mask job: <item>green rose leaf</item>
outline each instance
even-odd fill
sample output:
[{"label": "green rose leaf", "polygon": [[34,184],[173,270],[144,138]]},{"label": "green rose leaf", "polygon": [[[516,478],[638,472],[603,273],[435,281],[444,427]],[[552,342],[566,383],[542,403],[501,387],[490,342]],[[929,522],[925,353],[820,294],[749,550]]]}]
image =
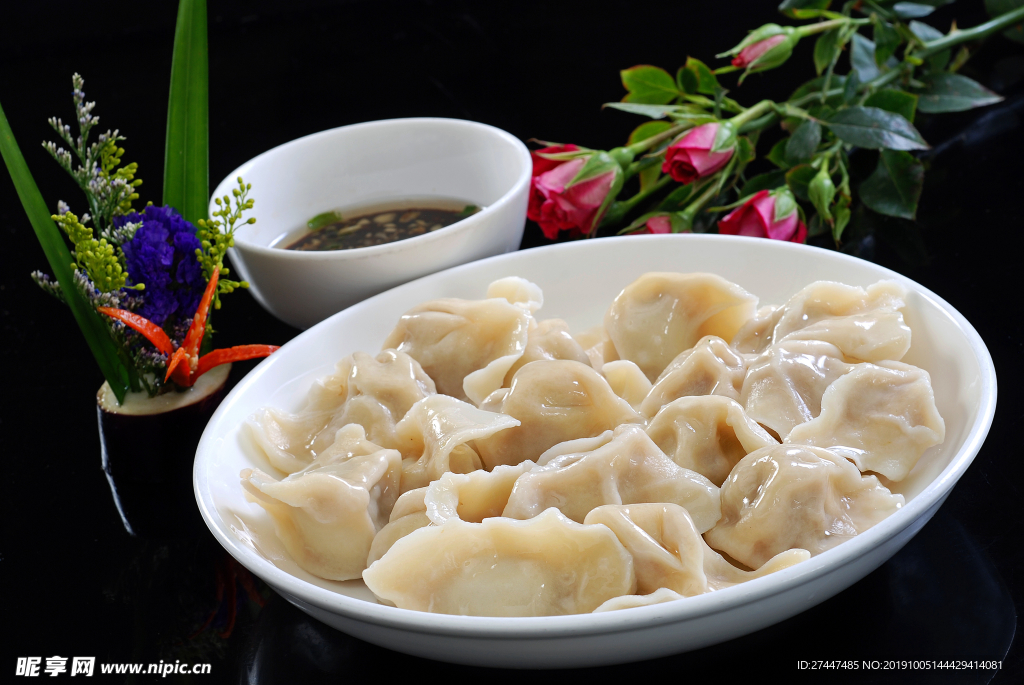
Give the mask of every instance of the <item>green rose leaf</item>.
[{"label": "green rose leaf", "polygon": [[[680,72],[684,70],[688,72],[696,79],[695,92],[708,95],[714,95],[719,87],[717,79],[709,67],[701,61],[692,57],[688,57],[685,65],[680,68]],[[680,75],[677,72],[677,81]]]},{"label": "green rose leaf", "polygon": [[785,153],[789,138],[778,141],[772,148],[767,155],[767,159],[777,166],[783,169],[788,169],[791,165],[785,160]]},{"label": "green rose leaf", "polygon": [[825,123],[837,137],[847,143],[861,148],[903,150],[927,149],[928,145],[914,126],[902,115],[875,107],[865,106],[853,106],[838,111]]},{"label": "green rose leaf", "polygon": [[[778,10],[782,13],[795,19],[805,18],[806,11],[827,10],[830,6],[832,0],[785,0],[778,6]],[[815,16],[816,12],[810,15]]]},{"label": "green rose leaf", "polygon": [[898,17],[903,18],[919,18],[927,16],[935,11],[935,7],[926,4],[907,2],[899,2],[893,5],[891,9],[895,12]]},{"label": "green rose leaf", "polygon": [[622,83],[628,92],[622,101],[629,103],[654,104],[666,104],[678,97],[680,93],[672,76],[663,69],[649,65],[639,65],[620,72]]},{"label": "green rose leaf", "polygon": [[681,109],[679,106],[669,105],[644,104],[629,102],[613,102],[606,103],[602,106],[655,119],[661,119],[677,112]]},{"label": "green rose leaf", "polygon": [[824,220],[829,221],[833,220],[830,208],[836,192],[835,186],[827,169],[827,161],[814,177],[808,186],[808,196],[818,213]]},{"label": "green rose leaf", "polygon": [[942,32],[929,25],[922,22],[915,21],[911,21],[908,26],[914,35],[923,42],[929,42],[945,37]]},{"label": "green rose leaf", "polygon": [[877,66],[883,66],[894,53],[902,41],[900,36],[896,29],[876,15],[872,17],[873,29],[873,34],[875,45],[874,58]]},{"label": "green rose leaf", "polygon": [[[801,98],[812,93],[819,93],[824,85],[824,76],[810,80],[799,87],[790,95],[789,99],[793,100]],[[846,76],[833,74],[830,84],[830,88],[843,88],[846,80]],[[840,95],[828,97],[826,103],[837,106],[843,101]]]},{"label": "green rose leaf", "polygon": [[881,109],[899,114],[909,121],[913,122],[918,102],[918,96],[907,92],[890,88],[886,88],[875,92],[865,100],[864,105]]},{"label": "green rose leaf", "polygon": [[839,28],[822,33],[815,43],[813,56],[816,72],[820,75],[825,71],[835,58],[840,49],[839,39],[841,32]]},{"label": "green rose leaf", "polygon": [[748,197],[762,190],[771,190],[786,185],[786,173],[782,170],[777,170],[755,176],[748,180],[743,186],[739,194],[740,198]]},{"label": "green rose leaf", "polygon": [[907,219],[914,219],[923,184],[924,171],[923,164],[909,153],[895,150],[882,150],[874,173],[862,183],[859,189],[860,198],[867,207],[881,214]]},{"label": "green rose leaf", "polygon": [[804,164],[790,169],[786,174],[786,183],[796,197],[801,200],[810,201],[808,189],[811,182],[817,174],[817,170],[808,164]]},{"label": "green rose leaf", "polygon": [[809,161],[820,144],[822,135],[821,126],[815,121],[806,120],[801,123],[788,140],[784,152],[784,159],[789,166],[794,166]]},{"label": "green rose leaf", "polygon": [[843,93],[842,97],[845,103],[850,104],[854,103],[859,97],[859,90],[861,83],[860,79],[856,71],[852,71],[847,78],[844,84]]},{"label": "green rose leaf", "polygon": [[[1024,0],[985,0],[985,7],[989,15],[994,18],[1001,15],[1018,8],[1024,5]],[[1024,27],[1020,24],[1017,25],[1003,33],[1003,36],[1018,43],[1024,43]]]},{"label": "green rose leaf", "polygon": [[1003,101],[1003,97],[986,88],[975,81],[959,74],[939,73],[926,79],[926,87],[919,92],[918,108],[923,112],[936,113],[962,111]]},{"label": "green rose leaf", "polygon": [[627,145],[632,145],[652,137],[672,128],[672,123],[665,121],[650,121],[640,125],[632,131],[627,141]]},{"label": "green rose leaf", "polygon": [[697,74],[693,71],[682,65],[677,71],[676,78],[677,87],[683,92],[690,95],[696,94],[699,84]]},{"label": "green rose leaf", "polygon": [[880,75],[880,71],[875,61],[875,53],[876,47],[875,43],[858,33],[853,35],[850,53],[851,70],[856,73],[861,83],[868,82]]},{"label": "green rose leaf", "polygon": [[676,188],[662,201],[658,207],[658,211],[674,211],[682,208],[690,198],[692,194],[693,188],[692,183],[684,186],[680,186]]}]

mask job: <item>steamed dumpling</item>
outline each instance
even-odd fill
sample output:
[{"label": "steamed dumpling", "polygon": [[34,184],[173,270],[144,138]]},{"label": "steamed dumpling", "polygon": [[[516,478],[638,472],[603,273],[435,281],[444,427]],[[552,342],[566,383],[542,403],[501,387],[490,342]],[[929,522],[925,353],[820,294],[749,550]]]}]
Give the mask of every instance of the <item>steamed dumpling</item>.
[{"label": "steamed dumpling", "polygon": [[835,345],[850,359],[872,362],[901,359],[910,347],[911,333],[900,311],[906,304],[906,288],[893,281],[881,281],[865,289],[827,281],[819,281],[809,285],[797,293],[783,307],[763,309],[737,333],[732,343],[741,353],[761,353],[773,344],[792,339],[824,341]]},{"label": "steamed dumpling", "polygon": [[385,555],[364,571],[363,578],[369,589],[382,600],[401,608],[437,613],[480,616],[544,616],[589,613],[610,598],[634,593],[636,586],[632,558],[607,526],[578,524],[551,509],[525,522],[504,518],[489,518],[478,524],[451,518],[442,525],[425,526],[398,540]]},{"label": "steamed dumpling", "polygon": [[523,278],[513,276],[496,280],[489,284],[486,294],[487,299],[501,298],[534,314],[543,306],[543,293],[541,288],[536,284]]},{"label": "steamed dumpling", "polygon": [[788,567],[811,557],[806,550],[788,550],[777,555],[755,571],[745,571],[735,567],[707,545],[699,533],[686,509],[673,504],[652,503],[626,506],[620,505],[601,506],[591,511],[585,519],[585,524],[602,524],[609,527],[632,556],[637,580],[637,593],[644,596],[664,587],[683,597],[694,596],[751,580]]},{"label": "steamed dumpling", "polygon": [[263,507],[272,518],[277,536],[298,565],[314,575],[331,580],[346,580],[361,577],[375,535],[387,522],[398,495],[401,476],[401,456],[396,450],[381,449],[373,453],[325,463],[315,460],[310,466],[279,481],[257,469],[244,469],[240,474],[247,498]]},{"label": "steamed dumpling", "polygon": [[440,525],[451,519],[458,519],[469,522],[481,522],[487,518],[502,516],[517,478],[535,466],[531,460],[514,466],[499,465],[489,472],[481,470],[466,474],[447,473],[429,485],[423,497],[424,512],[433,523]]},{"label": "steamed dumpling", "polygon": [[501,412],[518,420],[522,424],[484,439],[475,440],[475,445],[486,468],[490,469],[499,464],[517,464],[527,460],[536,460],[544,451],[558,443],[577,438],[595,436],[626,422],[642,423],[643,419],[623,400],[616,396],[604,378],[587,365],[574,360],[535,361],[522,367],[515,375],[511,387],[500,403]]},{"label": "steamed dumpling", "polygon": [[526,349],[530,311],[501,298],[472,301],[446,297],[418,305],[404,314],[384,343],[384,348],[395,348],[417,360],[436,385],[439,393],[478,403],[501,385],[507,372]]},{"label": "steamed dumpling", "polygon": [[786,340],[771,347],[750,363],[748,371],[743,383],[740,401],[751,418],[775,432],[783,441],[795,426],[818,417],[823,393],[835,380],[851,370],[854,366],[845,362],[841,351],[834,344],[818,341]]},{"label": "steamed dumpling", "polygon": [[433,395],[416,403],[396,427],[397,444],[403,456],[402,492],[425,486],[450,471],[467,473],[483,467],[479,457],[469,444],[472,440],[486,438],[518,425],[520,421],[508,415],[481,410],[467,403],[445,395]]},{"label": "steamed dumpling", "polygon": [[601,371],[615,394],[625,400],[635,411],[639,411],[641,405],[650,392],[652,387],[651,383],[635,363],[627,360],[616,360],[604,364]]},{"label": "steamed dumpling", "polygon": [[387,524],[379,529],[372,542],[366,562],[366,568],[386,553],[395,542],[418,528],[430,525],[431,521],[426,515],[425,495],[427,488],[423,487],[405,492],[398,498],[393,507]]},{"label": "steamed dumpling", "polygon": [[[701,532],[709,529],[721,517],[718,488],[701,475],[677,465],[652,442],[641,426],[627,424],[602,435],[600,439],[570,441],[559,455],[553,450],[545,454],[546,461],[518,477],[502,515],[523,520],[535,516],[549,507],[556,507],[572,520],[583,522],[590,511],[597,507],[608,504],[630,504],[654,502],[674,503],[687,509]],[[588,450],[577,452],[580,446]]]},{"label": "steamed dumpling", "polygon": [[596,371],[603,372],[603,366],[607,363],[619,360],[620,358],[608,334],[603,325],[598,325],[575,335],[574,338],[587,354],[590,364]]},{"label": "steamed dumpling", "polygon": [[660,449],[678,465],[701,474],[720,487],[735,465],[750,452],[778,444],[765,430],[748,416],[737,402],[726,397],[710,395],[680,398],[663,407],[647,427],[647,434]]},{"label": "steamed dumpling", "polygon": [[722,518],[704,537],[710,545],[751,568],[758,568],[779,553],[796,548],[808,550],[813,557],[867,530],[902,507],[905,501],[902,495],[892,493],[873,476],[863,476],[854,464],[828,450],[806,446],[785,444],[755,451],[739,462],[721,488]]},{"label": "steamed dumpling", "polygon": [[516,372],[527,363],[544,360],[571,360],[590,365],[590,360],[586,352],[570,334],[567,323],[560,319],[546,319],[539,322],[530,321],[526,348],[522,356],[511,366],[504,379],[504,385],[509,386]]},{"label": "steamed dumpling", "polygon": [[681,353],[665,368],[640,406],[641,413],[648,418],[653,417],[662,407],[676,399],[688,396],[719,395],[736,400],[740,398],[748,363],[746,359],[737,353],[722,339],[715,336],[705,336],[692,348]]},{"label": "steamed dumpling", "polygon": [[793,428],[786,441],[826,448],[853,461],[861,470],[877,472],[894,481],[900,481],[907,475],[927,449],[944,441],[945,424],[936,407],[929,374],[922,369],[898,362],[882,362],[878,364],[860,364],[830,385],[821,398],[821,412],[817,418]]},{"label": "steamed dumpling", "polygon": [[651,381],[655,381],[672,360],[684,351],[693,347],[704,336],[712,334],[730,341],[743,324],[755,314],[757,298],[733,283],[713,274],[647,273],[629,285],[616,297],[605,316],[605,327],[620,357],[635,362]]},{"label": "steamed dumpling", "polygon": [[415,402],[435,393],[435,386],[416,360],[404,353],[393,350],[385,350],[374,357],[359,351],[337,363],[337,372],[315,382],[308,393],[303,409],[294,415],[271,408],[261,409],[247,422],[255,439],[275,467],[286,473],[293,473],[309,465],[315,457],[332,444],[339,429],[350,424],[359,424],[364,428],[369,440],[381,446],[391,448],[396,447],[395,426]]}]

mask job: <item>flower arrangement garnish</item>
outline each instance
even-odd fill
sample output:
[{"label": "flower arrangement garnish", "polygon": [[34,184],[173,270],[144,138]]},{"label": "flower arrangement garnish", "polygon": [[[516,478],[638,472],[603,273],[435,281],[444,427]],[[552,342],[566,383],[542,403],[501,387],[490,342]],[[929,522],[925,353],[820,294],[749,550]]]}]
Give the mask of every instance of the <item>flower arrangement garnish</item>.
[{"label": "flower arrangement garnish", "polygon": [[[59,117],[48,120],[62,141],[42,145],[84,192],[88,209],[77,215],[61,200],[54,215],[48,212],[0,107],[0,150],[56,279],[36,270],[31,276],[42,289],[70,307],[106,379],[120,403],[130,391],[155,395],[192,386],[205,372],[223,363],[267,356],[278,348],[268,345],[246,345],[212,351],[211,310],[220,308],[220,296],[249,285],[225,278],[230,272],[222,263],[238,229],[256,221],[242,215],[254,205],[242,177],[231,197],[217,198],[213,219],[206,219],[208,191],[206,35],[205,3],[200,0],[181,0],[175,39],[165,163],[164,206],[149,204],[137,211],[132,206],[139,199],[136,163],[124,164],[119,130],[108,130],[89,142],[99,118],[93,114],[95,103],[86,101],[83,79],[76,73],[72,78],[77,136]],[[63,242],[61,231],[67,236],[71,249]]]},{"label": "flower arrangement garnish", "polygon": [[[1023,6],[973,28],[943,33],[917,19],[932,13],[937,2],[924,4],[878,0],[847,1],[839,11],[830,11],[831,0],[785,0],[778,9],[790,18],[811,22],[797,26],[763,25],[718,58],[731,58],[730,64],[713,69],[691,56],[674,76],[658,67],[643,64],[620,72],[627,93],[622,101],[604,105],[652,119],[633,130],[624,146],[603,152],[571,144],[548,143],[532,153],[534,166],[528,217],[538,223],[546,237],[640,233],[717,232],[802,242],[809,236],[830,235],[828,242],[840,248],[856,193],[851,182],[850,156],[855,149],[878,152],[874,171],[855,188],[862,204],[875,213],[914,220],[923,185],[924,165],[913,153],[929,147],[913,124],[916,114],[961,111],[1002,101],[1000,96],[957,72],[971,56],[971,43],[1024,22]],[[816,36],[813,56],[817,77],[803,84],[787,100],[764,100],[747,107],[729,96],[719,77],[738,71],[737,87],[751,74],[776,68],[787,62],[799,41]],[[757,155],[760,135],[779,124],[785,135],[762,154],[776,169],[752,176],[745,172]],[[843,53],[848,54],[848,73],[839,74]],[[634,194],[618,198],[624,187]]]}]

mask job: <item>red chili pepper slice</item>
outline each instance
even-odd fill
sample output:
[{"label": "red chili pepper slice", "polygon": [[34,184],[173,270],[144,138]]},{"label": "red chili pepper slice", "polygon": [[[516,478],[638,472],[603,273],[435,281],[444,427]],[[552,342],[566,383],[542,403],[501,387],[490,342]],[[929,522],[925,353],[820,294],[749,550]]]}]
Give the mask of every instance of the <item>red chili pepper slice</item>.
[{"label": "red chili pepper slice", "polygon": [[250,344],[215,350],[205,355],[199,359],[197,368],[192,377],[191,382],[211,369],[225,363],[245,360],[268,356],[280,347],[271,345]]},{"label": "red chili pepper slice", "polygon": [[215,292],[219,278],[219,266],[213,272],[198,306],[182,346],[190,357],[197,357],[205,331],[205,326],[213,296]]},{"label": "red chili pepper slice", "polygon": [[160,352],[169,355],[173,354],[174,350],[172,342],[164,330],[149,320],[142,316],[126,310],[107,307],[97,307],[98,311],[114,319],[121,321],[127,326],[138,332],[148,339]]},{"label": "red chili pepper slice", "polygon": [[[188,369],[187,354],[184,347],[179,347],[173,354],[167,364],[167,369],[164,382],[171,378],[172,374],[175,374],[175,381],[186,387],[189,385],[188,380]],[[186,371],[182,380],[182,369]],[[184,362],[184,367],[180,367],[182,362]]]}]

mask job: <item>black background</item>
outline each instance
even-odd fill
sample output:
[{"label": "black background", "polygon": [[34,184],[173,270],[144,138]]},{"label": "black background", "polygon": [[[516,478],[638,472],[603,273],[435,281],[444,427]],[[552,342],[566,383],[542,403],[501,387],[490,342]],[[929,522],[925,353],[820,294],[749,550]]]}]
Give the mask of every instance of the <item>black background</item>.
[{"label": "black background", "polygon": [[[545,680],[582,677],[750,679],[773,675],[812,682],[1022,682],[1024,651],[1012,641],[1024,587],[1021,541],[1021,435],[1024,413],[1019,391],[1023,342],[1020,295],[1024,48],[995,36],[963,71],[1008,96],[1005,103],[985,110],[918,120],[932,146],[918,223],[881,222],[867,213],[851,234],[848,249],[916,279],[961,310],[986,339],[1003,393],[987,443],[934,520],[897,556],[850,589],[793,619],[743,638],[689,654],[595,671],[532,674]],[[12,678],[17,656],[92,655],[100,662],[211,661],[213,673],[194,682],[320,682],[417,675],[509,680],[523,676],[418,660],[362,643],[311,620],[236,566],[204,530],[172,543],[129,538],[118,518],[100,465],[93,396],[102,379],[67,311],[36,289],[27,274],[48,267],[7,176],[0,171],[0,313],[4,387],[0,427],[5,474],[0,549],[4,634],[0,679]],[[622,143],[638,119],[599,107],[623,96],[617,70],[645,62],[673,70],[690,54],[714,63],[711,56],[738,42],[748,28],[780,19],[772,2],[326,2],[209,2],[211,185],[261,151],[307,134],[351,123],[404,116],[437,116],[481,120],[519,136],[608,148]],[[38,144],[52,136],[46,117],[72,118],[70,75],[80,71],[103,126],[122,130],[127,161],[138,161],[142,198],[160,203],[165,117],[176,2],[6,2],[0,14],[0,100],[45,199],[82,203],[76,188]],[[809,673],[797,671],[798,659],[949,659],[958,656],[1003,660],[1002,672]],[[229,295],[218,318],[218,347],[254,342],[282,344],[298,333],[261,310],[246,292]],[[751,78],[731,95],[750,105],[764,95],[780,98],[813,74],[808,40],[784,68]],[[954,18],[964,27],[985,20],[982,3],[962,0],[925,20],[944,31]],[[536,225],[529,224],[523,247],[545,243]],[[228,635],[228,607],[231,594],[238,596],[236,619]]]}]

